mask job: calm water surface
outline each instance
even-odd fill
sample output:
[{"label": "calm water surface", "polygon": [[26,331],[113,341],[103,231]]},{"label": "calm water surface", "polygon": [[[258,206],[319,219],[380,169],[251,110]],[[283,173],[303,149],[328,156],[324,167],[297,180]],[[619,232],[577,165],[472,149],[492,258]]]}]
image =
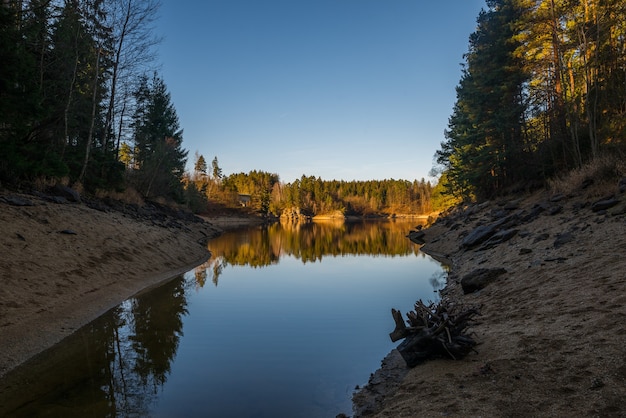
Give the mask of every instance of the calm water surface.
[{"label": "calm water surface", "polygon": [[395,346],[387,336],[394,326],[390,311],[392,307],[409,311],[417,299],[433,300],[446,279],[439,264],[423,254],[405,236],[415,223],[375,222],[280,225],[230,232],[208,243],[213,256],[208,262],[156,289],[127,301],[17,371],[0,386],[0,411],[18,416],[34,416],[267,417],[332,417],[341,412],[351,414],[351,397],[356,386],[365,384],[384,356]]}]

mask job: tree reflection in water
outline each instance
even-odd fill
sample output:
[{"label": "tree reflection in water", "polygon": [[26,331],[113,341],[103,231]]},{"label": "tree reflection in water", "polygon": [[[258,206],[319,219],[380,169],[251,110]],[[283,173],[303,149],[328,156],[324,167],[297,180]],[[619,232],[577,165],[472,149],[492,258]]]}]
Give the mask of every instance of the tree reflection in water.
[{"label": "tree reflection in water", "polygon": [[[87,416],[148,416],[153,412],[170,375],[183,333],[183,321],[188,312],[188,298],[193,288],[203,287],[210,278],[216,287],[222,271],[229,265],[260,268],[278,263],[281,257],[290,256],[299,260],[304,264],[320,262],[324,257],[340,257],[358,255],[385,257],[420,255],[418,247],[405,236],[415,223],[377,221],[372,222],[342,223],[276,224],[269,226],[226,234],[208,243],[213,256],[209,261],[195,270],[195,275],[187,280],[181,276],[159,287],[125,302],[71,336],[58,347],[49,350],[10,374],[0,384],[0,416],[36,416],[44,413],[48,416],[80,417]],[[432,276],[431,285],[436,289],[445,282],[445,278]]]},{"label": "tree reflection in water", "polygon": [[211,275],[212,282],[217,286],[221,272],[228,265],[262,267],[277,263],[282,255],[289,255],[301,260],[303,263],[321,261],[323,257],[353,255],[402,256],[419,253],[419,247],[406,237],[409,230],[420,222],[372,221],[354,222],[334,221],[330,220],[305,223],[280,223],[228,233],[210,241],[208,245],[213,257],[195,269],[196,286],[203,287],[206,282],[207,276]]},{"label": "tree reflection in water", "polygon": [[[47,416],[82,417],[87,416],[146,416],[157,399],[160,388],[165,384],[182,335],[183,316],[187,314],[186,292],[189,288],[182,275],[160,287],[121,304],[68,338],[62,345],[62,350],[54,347],[8,375],[0,387],[0,416],[39,416],[44,410]],[[42,376],[35,381],[32,376]]]}]

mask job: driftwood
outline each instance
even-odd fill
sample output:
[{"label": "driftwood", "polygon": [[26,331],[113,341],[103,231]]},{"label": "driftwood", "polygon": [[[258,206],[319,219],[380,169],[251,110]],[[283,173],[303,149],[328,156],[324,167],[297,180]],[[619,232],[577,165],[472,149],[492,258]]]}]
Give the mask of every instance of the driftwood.
[{"label": "driftwood", "polygon": [[472,317],[478,314],[477,308],[465,308],[451,303],[444,298],[438,304],[432,303],[427,306],[420,299],[415,305],[415,310],[407,313],[408,325],[404,322],[401,311],[392,309],[392,316],[396,325],[394,331],[390,333],[390,338],[394,342],[404,338],[404,340],[397,348],[405,361],[408,367],[413,367],[431,358],[442,357],[449,357],[453,359],[458,359],[463,357],[473,350],[477,342],[464,332],[469,327]]}]

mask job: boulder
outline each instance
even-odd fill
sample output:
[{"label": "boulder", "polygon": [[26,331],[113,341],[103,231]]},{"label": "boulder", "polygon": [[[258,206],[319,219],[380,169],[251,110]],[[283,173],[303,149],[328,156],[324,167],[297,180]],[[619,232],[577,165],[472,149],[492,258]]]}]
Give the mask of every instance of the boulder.
[{"label": "boulder", "polygon": [[479,226],[469,233],[463,240],[461,244],[462,248],[472,248],[482,243],[488,239],[498,231],[499,227],[508,222],[512,217],[505,217],[493,223],[487,225],[483,225]]},{"label": "boulder", "polygon": [[521,221],[524,223],[529,223],[533,221],[539,217],[542,212],[546,210],[546,206],[539,204],[537,204],[533,206],[533,207],[530,211],[530,213],[525,214],[521,217]]},{"label": "boulder", "polygon": [[618,204],[620,201],[613,196],[610,196],[597,201],[592,204],[591,208],[593,212],[597,212],[606,210]]},{"label": "boulder", "polygon": [[493,235],[478,248],[478,251],[486,250],[494,247],[504,242],[509,240],[517,234],[518,230],[516,229],[508,229],[506,230],[502,230],[497,232]]},{"label": "boulder", "polygon": [[10,205],[15,206],[34,206],[34,204],[31,200],[17,196],[10,195],[8,196],[2,196],[0,197],[0,201],[2,201]]},{"label": "boulder", "polygon": [[506,272],[505,268],[479,268],[465,275],[461,280],[461,285],[464,293],[466,294],[475,292],[482,289]]},{"label": "boulder", "polygon": [[421,230],[417,231],[418,230],[413,230],[409,232],[408,237],[411,241],[419,245],[424,244],[425,242],[424,238],[425,236],[425,232]]},{"label": "boulder", "polygon": [[69,187],[61,185],[56,185],[49,190],[50,194],[54,196],[59,196],[64,198],[70,202],[80,203],[81,201],[80,194],[75,190]]},{"label": "boulder", "polygon": [[608,212],[611,216],[616,216],[626,214],[626,202],[623,202],[609,209]]}]

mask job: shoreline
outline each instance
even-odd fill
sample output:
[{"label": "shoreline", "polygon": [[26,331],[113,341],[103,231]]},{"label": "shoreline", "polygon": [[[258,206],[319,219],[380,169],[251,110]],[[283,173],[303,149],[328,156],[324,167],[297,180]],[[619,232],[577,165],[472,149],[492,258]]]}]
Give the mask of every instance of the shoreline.
[{"label": "shoreline", "polygon": [[[592,209],[599,197],[586,191],[558,198],[542,193],[511,200],[469,206],[443,217],[424,231],[424,253],[449,261],[452,266],[445,293],[464,304],[481,305],[481,315],[471,329],[479,344],[476,352],[461,360],[435,359],[409,370],[393,350],[383,361],[383,366],[353,398],[356,416],[392,417],[413,416],[571,416],[573,412],[580,415],[617,416],[626,412],[622,399],[626,398],[626,357],[623,351],[626,315],[626,233],[626,195],[618,195],[619,204],[601,212]],[[139,220],[121,212],[96,210],[81,204],[55,204],[30,195],[19,195],[32,205],[9,205],[0,192],[0,248],[6,256],[0,259],[0,334],[0,380],[13,369],[72,333],[116,304],[171,279],[208,259],[206,240],[223,232],[208,219],[204,222]],[[500,222],[503,217],[517,222],[506,227],[518,231],[509,239],[489,248],[460,246],[477,228]],[[462,278],[476,268],[505,267],[506,274],[476,292],[463,295]],[[221,226],[241,226],[244,220],[225,219]],[[390,316],[389,331],[394,326]]]},{"label": "shoreline", "polygon": [[159,213],[157,218],[139,219],[131,214],[112,210],[97,210],[83,203],[53,203],[40,196],[0,193],[0,248],[4,256],[0,260],[0,333],[0,379],[19,366],[56,344],[82,327],[125,300],[162,284],[206,261],[210,256],[205,242],[224,231],[211,224],[195,220],[174,218]]},{"label": "shoreline", "polygon": [[[480,313],[469,331],[478,343],[476,351],[459,360],[432,359],[409,370],[395,348],[383,361],[368,383],[353,395],[354,417],[471,416],[622,416],[626,414],[626,357],[623,346],[626,336],[623,325],[626,320],[626,233],[626,195],[616,193],[615,206],[598,210],[597,202],[606,200],[602,191],[580,189],[565,196],[540,192],[511,199],[468,206],[442,217],[424,232],[423,253],[451,262],[448,280],[443,296],[463,305],[480,307]],[[468,274],[480,269],[502,269],[506,271],[503,275],[486,283],[481,289],[464,294]],[[498,231],[513,231],[507,239],[487,245],[488,239],[469,245],[477,233],[499,223]],[[389,317],[389,331],[393,330],[393,320]]]}]

